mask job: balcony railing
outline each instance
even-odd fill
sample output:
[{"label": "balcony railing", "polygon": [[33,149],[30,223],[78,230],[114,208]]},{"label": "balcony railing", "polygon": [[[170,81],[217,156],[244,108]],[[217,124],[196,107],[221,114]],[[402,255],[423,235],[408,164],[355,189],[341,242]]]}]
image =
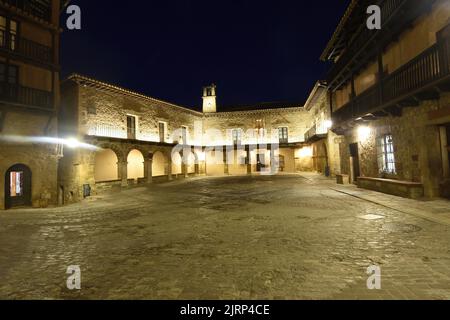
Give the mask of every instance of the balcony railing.
[{"label": "balcony railing", "polygon": [[345,121],[362,117],[385,108],[396,104],[419,93],[428,87],[450,77],[450,38],[445,38],[429,48],[412,60],[398,69],[394,72],[383,78],[378,83],[362,93],[333,113],[333,118],[335,123],[339,123]]},{"label": "balcony railing", "polygon": [[51,11],[52,9],[51,4],[51,0],[0,0],[3,2],[16,7],[27,13],[32,15],[38,18],[46,21],[51,23]]},{"label": "balcony railing", "polygon": [[[345,50],[341,57],[332,68],[328,75],[330,83],[339,76],[338,75],[353,61],[357,61],[355,59],[359,53],[365,52],[367,46],[371,46],[371,40],[377,36],[378,32],[367,28],[365,23],[361,23],[360,31],[358,29],[358,34],[353,42],[351,43],[349,48]],[[382,21],[382,30],[386,30],[385,26],[390,23],[392,19],[397,15],[397,13],[402,11],[405,5],[408,5],[409,0],[382,0],[377,2],[381,9]]]},{"label": "balcony railing", "polygon": [[0,82],[0,100],[4,102],[20,104],[21,105],[40,108],[43,109],[52,110],[54,105],[53,100],[53,95],[51,92],[22,86],[21,85],[5,83],[6,82]]},{"label": "balcony railing", "polygon": [[26,58],[34,60],[38,62],[50,64],[53,63],[53,52],[51,47],[29,40],[25,38],[19,37],[14,42],[6,41],[0,42],[0,49],[8,51],[9,53],[18,54]]}]

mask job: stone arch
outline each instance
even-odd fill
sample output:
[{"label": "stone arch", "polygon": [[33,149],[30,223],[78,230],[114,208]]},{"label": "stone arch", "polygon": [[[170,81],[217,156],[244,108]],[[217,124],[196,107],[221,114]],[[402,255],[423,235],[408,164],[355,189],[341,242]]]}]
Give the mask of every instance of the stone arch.
[{"label": "stone arch", "polygon": [[149,160],[151,157],[151,152],[150,148],[142,147],[144,146],[134,145],[129,145],[126,150],[128,152],[125,154],[130,155],[128,154],[134,150],[140,151],[139,152],[143,155],[144,159],[145,160]]},{"label": "stone arch", "polygon": [[169,161],[167,156],[164,151],[158,150],[156,150],[153,154],[152,167],[153,165],[152,172],[153,177],[155,177],[164,176],[168,174],[167,170],[168,162]]},{"label": "stone arch", "polygon": [[198,174],[198,157],[195,152],[191,151],[190,151],[187,157],[187,173],[190,174]]},{"label": "stone arch", "polygon": [[94,166],[94,176],[95,182],[102,182],[119,180],[119,164],[121,156],[119,152],[119,154],[111,148],[102,148],[101,150],[97,151],[95,155]]},{"label": "stone arch", "polygon": [[118,159],[118,162],[124,162],[128,153],[125,153],[121,147],[121,146],[114,143],[101,143],[97,145],[98,148],[103,149],[109,149],[113,151],[116,155]]},{"label": "stone arch", "polygon": [[139,180],[140,179],[145,177],[145,170],[144,166],[145,162],[145,157],[141,150],[135,149],[131,149],[133,150],[130,150],[127,156],[127,179]]},{"label": "stone arch", "polygon": [[171,155],[171,173],[175,175],[182,174],[183,169],[182,167],[183,163],[183,159],[181,153],[177,152],[176,152],[172,154]]}]

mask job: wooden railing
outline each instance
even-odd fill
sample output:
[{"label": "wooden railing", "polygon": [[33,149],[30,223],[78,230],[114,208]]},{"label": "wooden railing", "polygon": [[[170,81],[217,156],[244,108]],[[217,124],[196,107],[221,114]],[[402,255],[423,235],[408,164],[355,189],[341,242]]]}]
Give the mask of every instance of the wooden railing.
[{"label": "wooden railing", "polygon": [[[377,31],[367,29],[365,22],[362,22],[361,25],[360,30],[358,30],[358,34],[353,42],[349,44],[350,46],[342,55],[342,56],[336,63],[332,68],[328,75],[328,79],[335,79],[342,70],[357,56],[359,52],[364,52],[364,49],[371,44],[370,38],[371,40],[377,35]],[[384,26],[390,22],[392,18],[396,15],[409,0],[382,0],[377,2],[380,7],[382,12],[382,30],[384,30]]]},{"label": "wooden railing", "polygon": [[392,73],[384,77],[373,86],[354,98],[348,103],[332,113],[334,124],[364,116],[368,114],[407,98],[411,95],[421,91],[427,86],[436,83],[445,78],[446,79],[450,77],[450,39],[447,38],[440,41],[423,52],[415,58]]},{"label": "wooden railing", "polygon": [[434,45],[413,60],[403,66],[390,75],[383,82],[383,101],[390,101],[396,98],[418,89],[431,82],[439,79],[444,75],[440,68],[440,60],[438,46]]},{"label": "wooden railing", "polygon": [[313,137],[317,134],[317,127],[316,125],[314,126],[305,133],[305,141],[307,142]]},{"label": "wooden railing", "polygon": [[53,52],[51,47],[47,46],[25,38],[20,37],[13,41],[10,38],[8,42],[5,37],[3,37],[4,41],[0,43],[0,49],[7,51],[10,53],[17,54],[23,57],[39,62],[49,64],[53,63]]},{"label": "wooden railing", "polygon": [[38,108],[50,110],[53,109],[54,104],[53,101],[53,95],[51,92],[22,86],[21,85],[5,83],[6,82],[0,82],[0,100],[4,102],[14,103],[26,106],[36,107]]},{"label": "wooden railing", "polygon": [[0,0],[3,2],[16,7],[27,13],[51,23],[51,0]]}]

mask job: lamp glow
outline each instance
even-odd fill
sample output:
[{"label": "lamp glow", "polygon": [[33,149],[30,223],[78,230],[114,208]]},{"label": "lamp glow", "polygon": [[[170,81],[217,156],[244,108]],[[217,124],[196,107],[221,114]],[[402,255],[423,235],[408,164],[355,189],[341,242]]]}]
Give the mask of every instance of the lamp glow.
[{"label": "lamp glow", "polygon": [[358,136],[361,141],[363,141],[368,139],[371,133],[371,131],[370,127],[366,126],[360,126],[358,129]]},{"label": "lamp glow", "polygon": [[78,148],[80,146],[80,142],[76,139],[74,138],[70,138],[66,140],[65,141],[66,146],[67,146],[72,149]]}]

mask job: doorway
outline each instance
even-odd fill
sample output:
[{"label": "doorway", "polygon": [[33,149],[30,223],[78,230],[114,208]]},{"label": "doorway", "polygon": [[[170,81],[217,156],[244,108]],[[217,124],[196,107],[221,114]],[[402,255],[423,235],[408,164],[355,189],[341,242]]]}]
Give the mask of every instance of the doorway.
[{"label": "doorway", "polygon": [[31,170],[26,166],[21,164],[17,164],[12,167],[6,172],[5,179],[5,205],[6,209],[25,206],[31,206],[31,181],[32,177]]},{"label": "doorway", "polygon": [[360,177],[360,171],[359,152],[359,148],[358,143],[352,143],[354,144],[350,144],[350,153],[351,177],[351,181],[354,185],[358,183],[358,177]]},{"label": "doorway", "polygon": [[256,171],[258,172],[262,172],[265,168],[265,153],[258,153],[257,156],[257,166]]}]

